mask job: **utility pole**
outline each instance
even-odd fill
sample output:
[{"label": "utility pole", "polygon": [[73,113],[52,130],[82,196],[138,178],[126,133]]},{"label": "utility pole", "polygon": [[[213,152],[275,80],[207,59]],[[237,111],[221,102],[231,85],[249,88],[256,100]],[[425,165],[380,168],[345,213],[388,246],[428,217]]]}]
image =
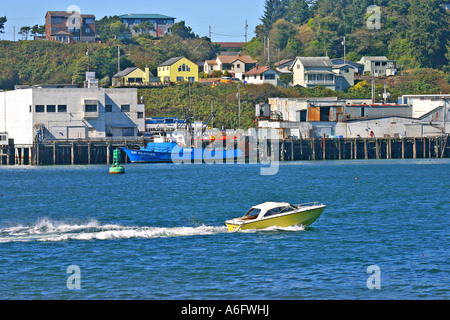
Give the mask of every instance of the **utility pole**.
[{"label": "utility pole", "polygon": [[118,74],[120,71],[120,46],[118,46]]},{"label": "utility pole", "polygon": [[213,130],[214,126],[214,110],[213,101],[211,101],[211,113],[212,117],[211,122],[211,127]]},{"label": "utility pole", "polygon": [[342,44],[343,44],[344,48],[344,64],[346,64],[346,37],[344,36]]},{"label": "utility pole", "polygon": [[209,25],[209,38],[211,41],[212,34],[211,29],[211,25]]},{"label": "utility pole", "polygon": [[247,43],[247,41],[248,27],[247,20],[245,20],[245,43]]},{"label": "utility pole", "polygon": [[240,85],[238,82],[238,109],[239,125],[239,130],[241,127],[241,102],[240,89]]},{"label": "utility pole", "polygon": [[375,79],[373,71],[372,72],[371,76],[372,84],[372,104],[376,103],[375,102]]}]

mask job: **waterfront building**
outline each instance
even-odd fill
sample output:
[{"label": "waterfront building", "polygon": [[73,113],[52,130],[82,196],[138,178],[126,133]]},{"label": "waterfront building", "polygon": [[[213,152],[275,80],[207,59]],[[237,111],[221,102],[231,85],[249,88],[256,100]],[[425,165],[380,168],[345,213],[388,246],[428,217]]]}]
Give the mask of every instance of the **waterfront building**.
[{"label": "waterfront building", "polygon": [[45,19],[46,40],[51,41],[67,43],[83,42],[87,42],[91,43],[96,42],[95,15],[91,14],[81,14],[75,11],[47,11]]},{"label": "waterfront building", "polygon": [[198,65],[184,57],[175,57],[170,59],[159,65],[158,70],[158,76],[163,83],[174,82],[184,82],[182,81],[194,82],[198,81]]},{"label": "waterfront building", "polygon": [[9,139],[13,139],[16,145],[30,145],[37,141],[50,140],[99,139],[137,137],[139,133],[145,131],[145,106],[138,103],[137,89],[133,88],[119,89],[95,88],[76,88],[72,86],[58,85],[32,86],[34,87],[21,86],[11,91],[0,92],[0,132],[8,133]]},{"label": "waterfront building", "polygon": [[256,117],[258,121],[258,127],[262,129],[267,128],[276,129],[278,139],[284,139],[289,137],[296,138],[320,138],[324,136],[329,137],[357,138],[380,137],[433,137],[449,133],[450,129],[446,124],[450,118],[449,109],[443,106],[437,107],[418,117],[413,117],[413,107],[409,104],[389,104],[371,103],[370,99],[339,99],[335,97],[325,98],[269,98],[268,103],[256,105]]}]

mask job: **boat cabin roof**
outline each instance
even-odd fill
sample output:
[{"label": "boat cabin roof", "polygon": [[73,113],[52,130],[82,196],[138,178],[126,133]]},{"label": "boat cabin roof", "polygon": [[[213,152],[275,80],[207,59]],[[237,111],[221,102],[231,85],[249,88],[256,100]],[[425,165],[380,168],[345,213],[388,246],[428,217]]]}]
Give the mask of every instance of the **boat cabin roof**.
[{"label": "boat cabin roof", "polygon": [[266,211],[274,208],[290,206],[290,204],[285,202],[279,202],[281,203],[275,202],[265,202],[267,203],[260,204],[252,207],[252,208],[261,210],[261,212],[266,212]]}]

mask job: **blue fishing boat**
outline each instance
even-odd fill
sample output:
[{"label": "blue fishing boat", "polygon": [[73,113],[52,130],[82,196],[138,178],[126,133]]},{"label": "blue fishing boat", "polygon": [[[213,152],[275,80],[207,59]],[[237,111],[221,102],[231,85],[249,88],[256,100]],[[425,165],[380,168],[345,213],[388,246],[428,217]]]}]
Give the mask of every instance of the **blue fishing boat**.
[{"label": "blue fishing boat", "polygon": [[229,150],[222,148],[214,148],[210,147],[204,148],[192,148],[182,147],[176,142],[156,142],[148,143],[146,147],[141,147],[138,149],[121,148],[127,155],[132,163],[162,163],[169,162],[177,163],[220,162],[239,160],[244,158],[243,152],[238,148]]}]

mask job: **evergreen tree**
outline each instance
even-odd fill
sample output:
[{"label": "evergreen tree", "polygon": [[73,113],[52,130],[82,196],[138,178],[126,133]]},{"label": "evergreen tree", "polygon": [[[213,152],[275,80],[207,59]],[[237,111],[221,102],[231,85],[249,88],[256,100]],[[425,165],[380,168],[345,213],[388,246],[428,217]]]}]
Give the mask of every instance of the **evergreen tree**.
[{"label": "evergreen tree", "polygon": [[445,56],[446,52],[446,44],[450,36],[449,31],[449,16],[440,5],[440,1],[436,0],[412,0],[408,12],[409,28],[405,34],[411,45],[412,52],[419,63],[421,67],[439,67],[447,64],[448,62]]},{"label": "evergreen tree", "polygon": [[310,16],[310,9],[308,0],[287,0],[286,16],[285,18],[286,20],[299,25],[306,23]]},{"label": "evergreen tree", "polygon": [[0,33],[4,33],[4,25],[7,21],[7,19],[5,15],[4,17],[0,17]]},{"label": "evergreen tree", "polygon": [[285,16],[289,0],[266,0],[264,7],[264,15],[260,19],[264,27],[263,31],[266,36],[274,23]]}]

